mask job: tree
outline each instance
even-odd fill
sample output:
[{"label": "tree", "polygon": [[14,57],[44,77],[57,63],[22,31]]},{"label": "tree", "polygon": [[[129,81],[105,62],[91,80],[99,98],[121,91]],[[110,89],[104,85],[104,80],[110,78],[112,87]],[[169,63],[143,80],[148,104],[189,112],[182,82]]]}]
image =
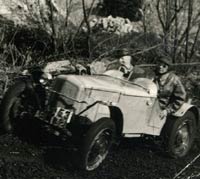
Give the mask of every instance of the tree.
[{"label": "tree", "polygon": [[[200,16],[200,12],[197,8],[199,4],[198,0],[155,0],[153,1],[149,1],[145,2],[144,7],[145,11],[144,12],[144,27],[145,31],[155,31],[155,27],[157,27],[157,33],[160,33],[163,39],[164,49],[165,53],[170,55],[175,63],[179,58],[184,58],[184,62],[189,62],[193,56],[195,47],[198,40],[199,33],[199,29],[198,24]],[[149,9],[153,12],[153,16],[147,13]],[[151,21],[147,22],[150,17]],[[149,24],[153,22],[153,25]],[[158,30],[160,27],[161,31]],[[193,42],[191,45],[191,40]],[[156,14],[154,11],[155,8]]]}]

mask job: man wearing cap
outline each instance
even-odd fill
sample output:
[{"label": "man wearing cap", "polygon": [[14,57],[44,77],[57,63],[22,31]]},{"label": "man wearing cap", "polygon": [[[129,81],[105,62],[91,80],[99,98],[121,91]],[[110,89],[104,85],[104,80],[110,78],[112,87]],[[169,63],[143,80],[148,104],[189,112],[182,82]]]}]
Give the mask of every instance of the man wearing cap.
[{"label": "man wearing cap", "polygon": [[156,68],[156,76],[154,80],[158,87],[158,98],[160,105],[161,109],[163,110],[160,115],[162,117],[160,118],[164,118],[168,115],[175,113],[182,105],[186,99],[186,93],[185,89],[180,80],[178,76],[173,73],[170,69],[171,65],[172,65],[169,59],[165,57],[160,57],[158,60]]}]

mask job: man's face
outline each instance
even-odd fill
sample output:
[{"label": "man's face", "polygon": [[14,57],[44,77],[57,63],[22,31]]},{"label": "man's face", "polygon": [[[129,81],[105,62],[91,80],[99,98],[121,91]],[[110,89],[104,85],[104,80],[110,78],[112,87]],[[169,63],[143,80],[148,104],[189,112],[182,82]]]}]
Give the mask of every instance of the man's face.
[{"label": "man's face", "polygon": [[170,67],[166,64],[161,62],[157,64],[157,69],[159,74],[163,74],[167,72],[169,68]]},{"label": "man's face", "polygon": [[128,69],[131,69],[132,68],[132,64],[131,63],[132,57],[127,55],[128,56],[122,56],[119,60],[120,64],[124,66]]}]

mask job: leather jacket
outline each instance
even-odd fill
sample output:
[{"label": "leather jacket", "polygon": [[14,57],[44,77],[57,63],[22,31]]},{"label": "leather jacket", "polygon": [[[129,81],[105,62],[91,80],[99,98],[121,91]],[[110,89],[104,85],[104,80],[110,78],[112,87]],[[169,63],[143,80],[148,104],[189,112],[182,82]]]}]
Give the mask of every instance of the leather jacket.
[{"label": "leather jacket", "polygon": [[158,99],[162,110],[166,109],[169,115],[177,111],[182,105],[185,102],[186,98],[186,93],[185,89],[180,80],[179,77],[172,72],[167,72],[165,75],[164,79],[162,74],[155,77],[154,82],[157,84],[158,88]]}]

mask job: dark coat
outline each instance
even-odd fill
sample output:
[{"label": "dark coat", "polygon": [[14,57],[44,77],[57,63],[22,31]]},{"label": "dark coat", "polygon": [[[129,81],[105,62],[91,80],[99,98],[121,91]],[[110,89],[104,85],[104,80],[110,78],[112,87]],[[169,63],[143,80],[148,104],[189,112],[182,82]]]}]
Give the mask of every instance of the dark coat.
[{"label": "dark coat", "polygon": [[168,75],[166,79],[163,80],[162,81],[160,76],[156,76],[156,77],[154,80],[158,87],[158,98],[160,105],[161,109],[165,109],[167,110],[169,114],[176,112],[182,105],[185,102],[186,98],[186,92],[184,87],[181,82],[179,77],[172,72],[168,72]]}]

